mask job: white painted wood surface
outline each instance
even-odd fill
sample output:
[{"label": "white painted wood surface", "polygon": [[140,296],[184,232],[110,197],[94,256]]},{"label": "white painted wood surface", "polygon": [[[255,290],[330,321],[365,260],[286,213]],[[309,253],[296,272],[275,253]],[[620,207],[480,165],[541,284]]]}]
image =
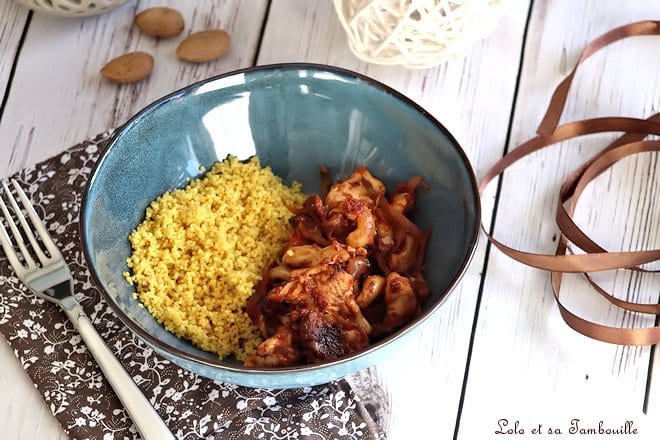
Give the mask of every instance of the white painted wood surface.
[{"label": "white painted wood surface", "polygon": [[13,2],[0,2],[0,16],[2,19],[0,22],[0,54],[3,54],[0,58],[0,90],[4,92],[8,81],[24,26],[28,14],[27,10],[18,6]]},{"label": "white painted wood surface", "polygon": [[[566,428],[573,417],[592,424],[601,420],[617,426],[627,420],[649,424],[642,412],[649,364],[649,347],[624,347],[596,342],[569,329],[562,321],[551,294],[549,273],[522,266],[494,250],[489,258],[480,310],[460,427],[460,438],[477,439],[493,433],[497,417],[483,418],[497,408],[498,416],[527,425],[542,423]],[[660,16],[659,2],[578,2],[562,0],[535,3],[526,44],[519,96],[516,103],[510,149],[533,136],[554,88],[574,66],[584,45],[600,34],[626,23]],[[505,172],[494,235],[503,242],[520,249],[553,254],[557,243],[552,238],[559,232],[552,221],[560,185],[570,172],[617,136],[601,135],[578,139],[539,153]],[[647,117],[656,112],[660,97],[657,81],[660,59],[650,56],[660,45],[659,37],[627,39],[590,58],[580,69],[564,113],[563,122],[590,117],[619,115]],[[660,194],[658,155],[645,154],[626,160],[596,180],[578,206],[576,220],[596,241],[613,250],[637,248],[656,249],[660,246],[660,205],[656,202],[645,216],[638,204],[646,194]],[[578,276],[566,276],[561,297],[576,313],[607,325],[653,325],[654,318],[621,313],[590,289]],[[632,276],[623,272],[615,274],[599,274],[595,277],[622,297],[643,302],[658,302],[660,276]]]},{"label": "white painted wood surface", "polygon": [[[16,67],[5,113],[0,124],[0,138],[13,142],[11,160],[0,163],[0,174],[8,174],[49,156],[65,147],[110,128],[117,127],[153,100],[198,80],[252,64],[267,2],[263,0],[246,2],[198,2],[151,1],[132,1],[107,14],[83,19],[57,17],[34,13]],[[173,53],[180,39],[154,39],[139,32],[131,23],[136,12],[152,5],[169,5],[180,9],[186,22],[185,35],[198,30],[220,27],[227,30],[234,42],[229,53],[217,62],[201,64],[181,63]],[[154,70],[149,78],[137,84],[121,87],[104,80],[99,74],[100,68],[109,60],[125,52],[141,50],[151,53],[155,60]],[[39,106],[43,113],[36,111],[34,96],[46,103]]]},{"label": "white painted wood surface", "polygon": [[[352,56],[330,1],[281,0],[176,2],[170,1],[131,1],[109,14],[85,19],[65,19],[36,14],[31,15],[8,0],[0,0],[0,91],[9,90],[0,121],[0,178],[122,122],[154,99],[199,79],[249,65],[296,61],[327,63],[362,72],[410,96],[446,125],[464,147],[479,177],[504,153],[533,134],[553,88],[572,67],[585,43],[610,28],[634,20],[660,17],[658,2],[613,0],[550,0],[533,2],[523,59],[521,52],[530,2],[515,0],[490,38],[475,45],[465,57],[430,70],[415,71],[365,64]],[[650,359],[650,348],[624,348],[590,340],[565,327],[553,305],[548,274],[523,267],[492,249],[486,259],[486,244],[483,238],[467,274],[440,312],[422,330],[401,355],[378,366],[375,371],[391,400],[388,438],[532,439],[529,428],[525,435],[495,435],[499,418],[526,424],[565,424],[574,417],[597,423],[599,417],[614,424],[624,419],[649,424],[642,411]],[[578,220],[609,248],[660,247],[658,154],[638,156],[600,177],[579,207]],[[589,61],[577,78],[563,120],[606,115],[646,116],[658,111],[660,58],[655,57],[660,37],[622,41]],[[551,212],[560,179],[604,142],[602,136],[576,141],[537,155],[506,173],[494,231],[502,241],[524,249],[553,252]],[[219,61],[200,65],[182,64],[174,56],[175,41],[149,39],[130,27],[135,12],[151,5],[172,5],[186,17],[186,32],[208,27],[225,27],[232,37],[232,51]],[[0,399],[0,437],[5,438],[65,438],[5,342],[0,340],[0,394],[12,397]],[[130,50],[148,50],[157,61],[151,77],[139,84],[119,87],[101,79],[97,72],[108,59]],[[607,324],[640,325],[640,318],[622,314],[595,298],[580,281],[566,282],[564,293],[575,310]],[[600,278],[622,292],[631,285],[631,299],[658,301],[660,276],[639,279],[623,273]],[[656,358],[648,410],[660,420],[660,354]],[[655,197],[650,216],[643,216],[638,203]],[[491,217],[494,194],[484,198],[484,217]],[[650,427],[638,439],[657,438],[660,432]],[[27,32],[19,53],[19,42],[27,21]],[[520,64],[522,68],[517,99],[516,88]],[[507,135],[511,123],[512,133],[507,147]]]}]

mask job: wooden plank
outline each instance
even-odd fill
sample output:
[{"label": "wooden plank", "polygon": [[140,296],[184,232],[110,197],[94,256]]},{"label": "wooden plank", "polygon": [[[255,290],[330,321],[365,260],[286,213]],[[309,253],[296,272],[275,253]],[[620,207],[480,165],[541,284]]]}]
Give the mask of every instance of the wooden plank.
[{"label": "wooden plank", "polygon": [[[572,417],[592,425],[601,420],[612,426],[629,419],[639,425],[650,421],[642,413],[649,358],[649,347],[624,347],[594,341],[571,330],[562,320],[552,298],[547,272],[523,268],[494,249],[489,260],[460,429],[459,439],[490,438],[498,428],[497,421],[507,417],[510,429],[516,419],[530,434],[531,425],[555,423],[566,435]],[[572,69],[583,47],[600,33],[630,22],[659,16],[660,4],[648,2],[558,0],[551,2],[535,2],[526,46],[519,97],[516,103],[511,149],[534,134],[554,86]],[[599,135],[564,143],[560,147],[539,153],[505,173],[495,231],[497,237],[508,245],[535,252],[554,253],[557,231],[554,222],[554,210],[561,180],[615,136]],[[651,249],[660,247],[659,208],[658,154],[644,154],[626,160],[599,178],[584,195],[578,207],[577,222],[600,243],[610,250]],[[656,112],[660,94],[656,79],[660,61],[656,56],[659,37],[646,37],[622,41],[589,59],[577,75],[562,121],[609,115],[647,117]],[[562,298],[575,313],[608,325],[627,326],[653,325],[654,318],[620,312],[589,289],[580,276],[566,278]],[[625,299],[654,303],[658,301],[657,277],[621,272],[597,274],[597,280]],[[585,25],[576,25],[576,17],[584,17]],[[653,438],[648,429],[639,438]]]},{"label": "wooden plank", "polygon": [[8,1],[0,3],[0,97],[4,96],[12,67],[18,50],[19,43],[27,18],[29,12],[26,8],[20,7],[16,2]]},{"label": "wooden plank", "polygon": [[[300,61],[336,65],[366,74],[402,92],[420,104],[443,123],[460,141],[479,175],[502,154],[512,102],[523,30],[527,13],[527,2],[517,2],[490,37],[474,46],[467,56],[433,69],[413,71],[398,67],[376,66],[359,61],[349,50],[343,30],[334,12],[331,2],[307,2],[300,0],[273,0],[258,60],[259,64]],[[451,438],[454,431],[472,325],[484,256],[484,245],[482,241],[471,266],[456,290],[439,312],[407,346],[402,348],[400,355],[378,365],[376,371],[389,396],[392,416],[389,420],[389,438]],[[483,210],[489,210],[490,202],[486,201]]]},{"label": "wooden plank", "polygon": [[[0,122],[0,138],[13,142],[8,161],[0,162],[0,175],[6,175],[53,154],[63,148],[119,125],[153,100],[198,80],[250,65],[254,57],[267,2],[262,0],[247,3],[235,1],[215,2],[185,2],[148,0],[137,3],[130,2],[119,8],[103,15],[86,18],[65,18],[35,14],[25,41],[24,50],[17,68],[6,111]],[[217,61],[199,64],[185,63],[175,56],[175,48],[187,34],[209,28],[224,28],[232,37],[233,43],[229,53]],[[119,85],[108,82],[98,72],[107,61],[124,53],[141,49],[153,55],[155,62],[154,72],[143,82],[127,85]],[[181,36],[170,39],[155,39],[145,35],[132,25],[133,16],[138,11],[154,5],[175,7],[182,12],[187,26]],[[41,102],[35,104],[33,96],[40,96]]]}]

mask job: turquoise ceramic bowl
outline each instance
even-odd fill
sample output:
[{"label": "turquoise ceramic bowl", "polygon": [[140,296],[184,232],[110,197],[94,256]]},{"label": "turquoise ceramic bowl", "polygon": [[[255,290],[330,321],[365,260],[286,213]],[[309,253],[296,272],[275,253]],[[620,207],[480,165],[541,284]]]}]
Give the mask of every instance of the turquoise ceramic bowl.
[{"label": "turquoise ceramic bowl", "polygon": [[[424,110],[399,93],[367,77],[334,67],[305,64],[287,64],[252,68],[223,75],[194,84],[154,102],[131,119],[113,136],[91,175],[82,205],[82,233],[85,254],[91,270],[106,299],[124,323],[158,353],[185,368],[207,377],[245,386],[279,388],[306,386],[328,382],[375,363],[384,356],[390,356],[412,331],[436,312],[466,269],[477,242],[480,211],[475,178],[464,152],[449,132]],[[298,179],[307,193],[318,193],[320,188],[319,167],[329,166],[335,179],[347,177],[357,164],[366,166],[391,189],[414,175],[422,175],[431,188],[428,192],[421,191],[414,219],[422,229],[433,228],[426,259],[426,277],[432,293],[419,317],[395,333],[360,352],[336,361],[292,368],[262,369],[249,368],[232,359],[220,360],[169,333],[132,297],[133,288],[124,281],[125,261],[131,251],[127,236],[143,219],[146,207],[163,192],[185,185],[187,178],[198,177],[200,166],[208,167],[229,154],[245,159],[255,154],[288,183]]]}]

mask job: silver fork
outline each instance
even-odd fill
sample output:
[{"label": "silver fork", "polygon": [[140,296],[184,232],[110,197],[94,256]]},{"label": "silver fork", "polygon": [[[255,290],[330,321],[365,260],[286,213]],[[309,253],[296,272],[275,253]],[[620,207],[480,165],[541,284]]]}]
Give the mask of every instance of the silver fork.
[{"label": "silver fork", "polygon": [[[81,306],[74,297],[72,276],[62,254],[54,243],[38,216],[28,198],[16,181],[12,179],[12,184],[32,225],[30,226],[6,182],[2,181],[2,186],[23,234],[13,219],[5,202],[0,198],[0,207],[11,232],[11,236],[0,220],[0,241],[11,266],[20,280],[37,295],[60,306],[79,333],[141,434],[146,439],[173,439],[174,436],[126,371],[105,344]],[[27,237],[38,263],[32,256],[22,236]],[[48,254],[43,251],[34,234],[35,230]],[[19,257],[13,242],[15,242],[23,258]]]}]

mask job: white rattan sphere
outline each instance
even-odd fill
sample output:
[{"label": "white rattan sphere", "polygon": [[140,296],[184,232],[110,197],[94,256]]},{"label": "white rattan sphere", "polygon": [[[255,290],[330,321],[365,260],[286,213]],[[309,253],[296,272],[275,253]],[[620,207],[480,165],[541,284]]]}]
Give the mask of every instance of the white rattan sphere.
[{"label": "white rattan sphere", "polygon": [[408,68],[429,68],[443,63],[458,56],[465,55],[470,46],[493,31],[501,16],[505,5],[510,0],[334,0],[335,9],[347,35],[350,49],[359,58],[370,63],[390,65],[401,65]]},{"label": "white rattan sphere", "polygon": [[19,3],[35,11],[55,15],[73,17],[78,17],[96,15],[106,12],[125,3],[128,0],[15,0]]}]

